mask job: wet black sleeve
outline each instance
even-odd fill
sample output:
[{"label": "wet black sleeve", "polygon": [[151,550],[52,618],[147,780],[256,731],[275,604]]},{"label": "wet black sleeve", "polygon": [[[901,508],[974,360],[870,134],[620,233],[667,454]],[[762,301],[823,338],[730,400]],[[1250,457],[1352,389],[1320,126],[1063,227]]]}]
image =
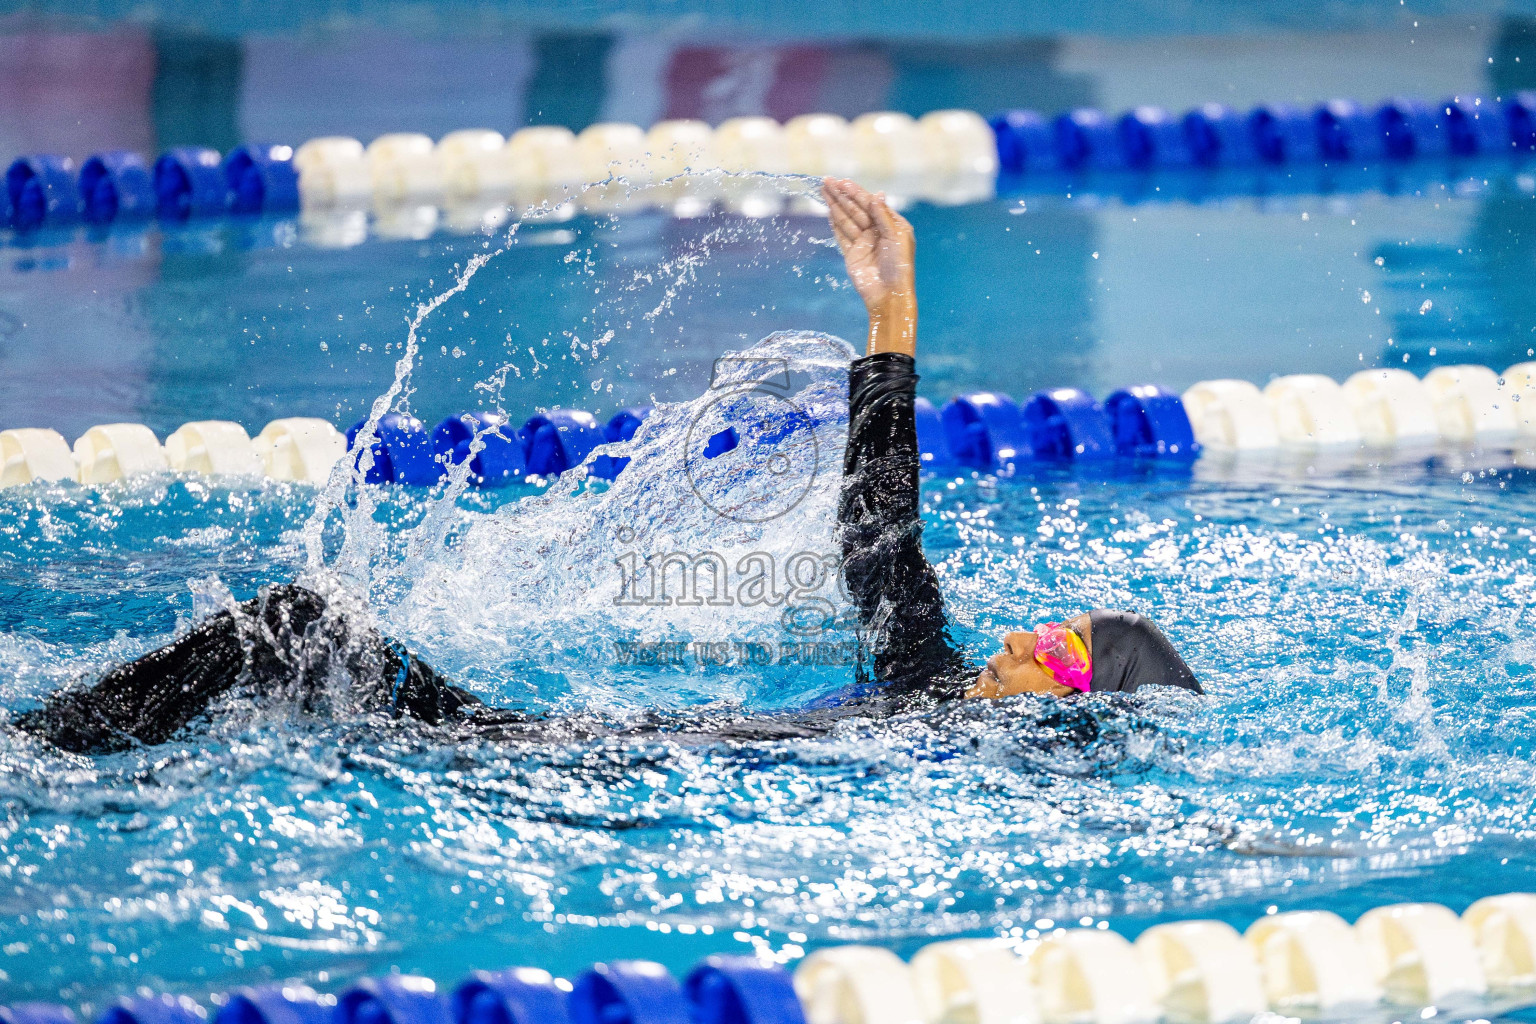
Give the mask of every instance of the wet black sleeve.
[{"label": "wet black sleeve", "polygon": [[884,352],[853,361],[850,372],[850,423],[839,512],[844,577],[872,652],[874,676],[896,695],[908,693],[948,698],[960,696],[968,672],[964,657],[951,640],[937,578],[923,553],[919,490],[920,455],[917,444],[914,405],[917,379],[912,356]]},{"label": "wet black sleeve", "polygon": [[66,689],[49,697],[41,708],[18,717],[16,724],[67,751],[102,753],[166,741],[204,712],[216,698],[240,686],[255,695],[286,696],[312,706],[332,679],[343,678],[353,687],[353,700],[361,710],[390,710],[434,723],[479,703],[474,697],[448,684],[432,668],[394,644],[372,627],[352,628],[342,614],[328,614],[326,599],[303,586],[273,586],[235,609],[210,616],[174,642],[111,671],[93,685]]}]

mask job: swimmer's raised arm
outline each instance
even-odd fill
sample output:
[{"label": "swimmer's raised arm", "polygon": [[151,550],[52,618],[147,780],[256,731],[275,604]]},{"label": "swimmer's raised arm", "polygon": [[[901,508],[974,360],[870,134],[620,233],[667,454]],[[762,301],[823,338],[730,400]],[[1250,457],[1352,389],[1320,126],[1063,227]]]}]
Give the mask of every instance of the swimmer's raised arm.
[{"label": "swimmer's raised arm", "polygon": [[959,697],[968,670],[961,650],[952,642],[937,577],[922,552],[919,479],[920,463],[914,415],[917,379],[915,364],[916,303],[914,281],[915,238],[910,224],[889,208],[883,198],[845,180],[827,179],[822,190],[848,272],[868,311],[870,320],[868,354],[850,365],[849,424],[839,516],[844,578],[861,620],[863,638],[872,651],[872,676],[890,696],[936,698]]},{"label": "swimmer's raised arm", "polygon": [[848,179],[826,178],[821,192],[828,206],[833,230],[844,256],[849,276],[866,307],[870,323],[867,354],[897,353],[915,357],[917,312],[914,263],[916,238],[909,222],[889,207],[882,193],[871,193]]},{"label": "swimmer's raised arm", "polygon": [[[939,697],[1003,697],[1027,692],[1063,696],[1086,690],[1129,692],[1145,684],[1165,684],[1201,692],[1197,679],[1151,620],[1131,613],[1101,609],[1032,631],[1011,632],[979,676],[967,668],[964,654],[949,636],[948,619],[938,581],[922,550],[919,477],[921,465],[915,426],[916,376],[915,236],[910,224],[877,195],[848,180],[827,178],[821,189],[849,277],[868,309],[870,324],[867,355],[850,366],[849,424],[839,516],[844,578],[873,653],[873,676],[891,692]],[[956,678],[969,672],[973,678],[956,684]]]}]

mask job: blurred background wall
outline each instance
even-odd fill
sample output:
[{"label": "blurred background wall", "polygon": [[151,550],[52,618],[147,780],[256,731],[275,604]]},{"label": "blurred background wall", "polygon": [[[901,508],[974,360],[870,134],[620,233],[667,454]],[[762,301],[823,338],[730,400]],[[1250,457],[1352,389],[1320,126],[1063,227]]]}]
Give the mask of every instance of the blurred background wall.
[{"label": "blurred background wall", "polygon": [[935,108],[1029,106],[1049,112],[1086,102],[1114,109],[1145,102],[1181,108],[1200,102],[1315,101],[1338,95],[1374,99],[1404,91],[1429,96],[1536,86],[1536,0],[1524,4],[1278,3],[813,3],[773,0],[727,5],[678,0],[572,4],[439,2],[430,4],[109,2],[0,5],[0,153],[57,150],[79,156],[111,145],[154,151],[185,142],[225,148],[245,139],[299,140],[333,132],[367,139],[387,131],[414,130],[436,135],[469,125],[508,131],[531,123],[559,123],[577,130],[595,121],[698,117],[713,123],[735,115],[765,113],[780,119],[819,109],[849,115],[883,107],[919,114]]}]

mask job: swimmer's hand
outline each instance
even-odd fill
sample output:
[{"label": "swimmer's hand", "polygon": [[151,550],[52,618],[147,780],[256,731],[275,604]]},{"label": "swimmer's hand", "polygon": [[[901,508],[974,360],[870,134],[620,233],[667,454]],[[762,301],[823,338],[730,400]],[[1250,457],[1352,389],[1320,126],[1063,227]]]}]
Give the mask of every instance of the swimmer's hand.
[{"label": "swimmer's hand", "polygon": [[849,276],[867,307],[870,323],[867,353],[896,352],[915,356],[917,310],[914,273],[915,237],[911,224],[887,205],[883,194],[872,194],[848,179],[825,178],[821,194],[829,209],[831,225],[844,256]]}]

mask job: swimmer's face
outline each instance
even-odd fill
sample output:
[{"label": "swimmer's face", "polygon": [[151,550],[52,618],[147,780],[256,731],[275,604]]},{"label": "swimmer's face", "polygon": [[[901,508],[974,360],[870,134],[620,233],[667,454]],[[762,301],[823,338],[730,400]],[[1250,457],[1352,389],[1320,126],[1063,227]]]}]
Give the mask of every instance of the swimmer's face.
[{"label": "swimmer's face", "polygon": [[[1060,697],[1078,693],[1071,688],[1057,683],[1034,659],[1035,633],[1027,631],[1010,632],[1003,637],[1003,649],[988,659],[987,665],[964,694],[969,698],[999,698],[1025,693],[1036,693]],[[1081,615],[1067,622],[1087,638],[1089,626],[1088,615]]]}]

